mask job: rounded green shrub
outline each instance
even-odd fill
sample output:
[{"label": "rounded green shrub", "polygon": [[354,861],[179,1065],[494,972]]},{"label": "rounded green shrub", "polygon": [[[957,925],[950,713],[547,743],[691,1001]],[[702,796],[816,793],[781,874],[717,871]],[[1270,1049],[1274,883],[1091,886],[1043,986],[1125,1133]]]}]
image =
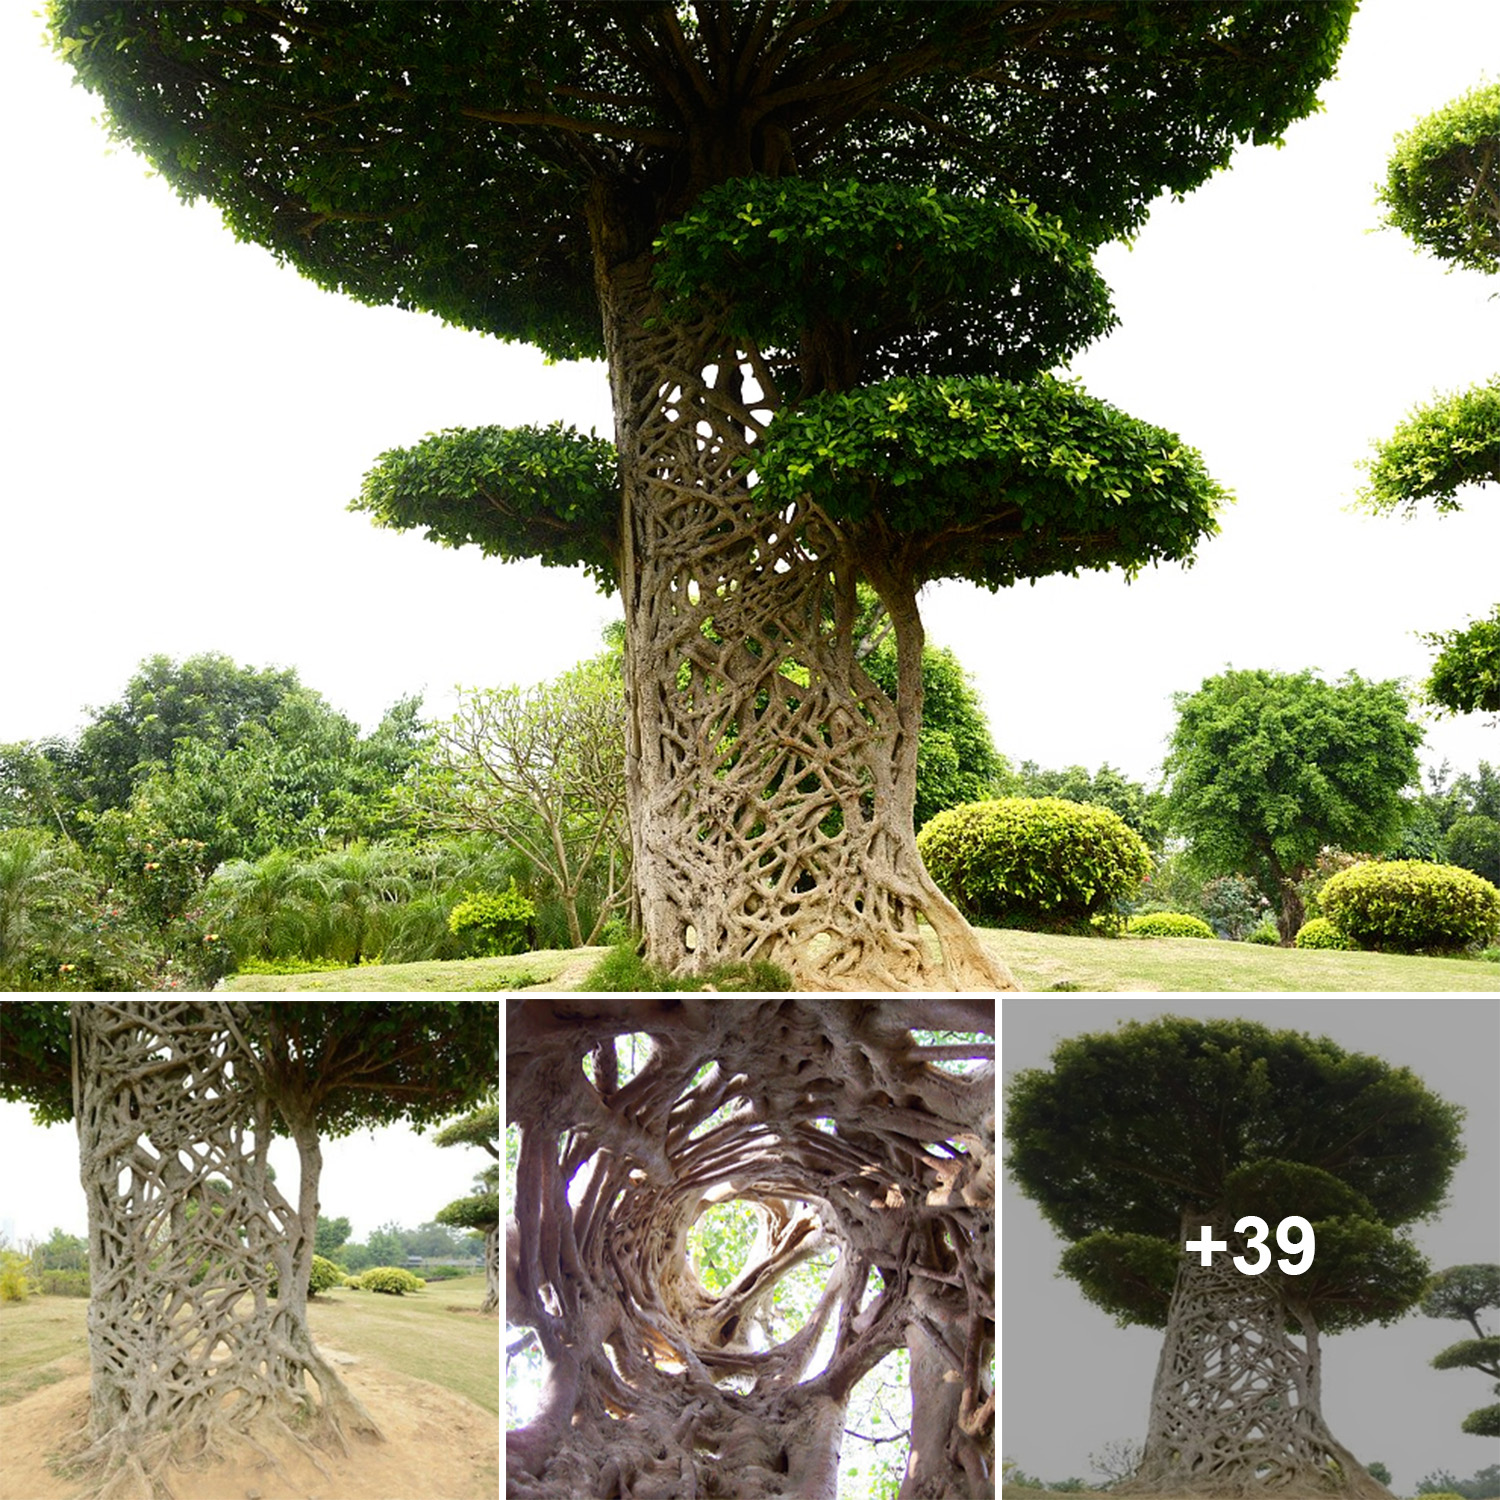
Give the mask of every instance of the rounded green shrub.
[{"label": "rounded green shrub", "polygon": [[527,951],[527,928],[535,916],[535,905],[519,891],[513,876],[508,888],[501,892],[478,892],[455,905],[448,917],[448,930],[465,942],[466,950],[473,956],[487,957],[515,955]]},{"label": "rounded green shrub", "polygon": [[1244,940],[1253,944],[1271,946],[1277,946],[1280,942],[1280,938],[1277,928],[1272,923],[1264,923],[1247,934]]},{"label": "rounded green shrub", "polygon": [[395,1295],[419,1291],[427,1284],[423,1279],[402,1268],[390,1267],[375,1267],[364,1271],[358,1279],[362,1289]]},{"label": "rounded green shrub", "polygon": [[309,1281],[309,1295],[316,1295],[324,1291],[344,1285],[345,1272],[330,1259],[314,1254]]},{"label": "rounded green shrub", "polygon": [[1152,869],[1148,845],[1120,816],[1105,807],[1060,799],[1014,797],[959,805],[936,814],[918,834],[918,848],[935,883],[968,915],[1006,926],[1087,932],[1089,919],[1136,895]]},{"label": "rounded green shrub", "polygon": [[1354,950],[1359,946],[1347,937],[1326,917],[1315,917],[1304,923],[1295,936],[1293,945],[1299,949],[1319,949]]},{"label": "rounded green shrub", "polygon": [[1460,867],[1406,860],[1361,863],[1333,877],[1320,893],[1320,909],[1339,930],[1362,947],[1404,953],[1451,953],[1492,940],[1500,930],[1500,888]]},{"label": "rounded green shrub", "polygon": [[1215,934],[1210,924],[1195,916],[1174,912],[1153,912],[1132,917],[1127,929],[1131,936],[1209,939],[1215,939]]}]

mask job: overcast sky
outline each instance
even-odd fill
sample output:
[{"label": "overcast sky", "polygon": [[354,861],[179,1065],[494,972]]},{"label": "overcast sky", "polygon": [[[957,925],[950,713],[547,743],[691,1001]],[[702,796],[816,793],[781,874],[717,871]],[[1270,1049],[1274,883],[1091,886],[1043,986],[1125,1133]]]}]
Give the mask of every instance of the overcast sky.
[{"label": "overcast sky", "polygon": [[[1415,1227],[1414,1240],[1435,1268],[1500,1260],[1500,1103],[1494,1082],[1500,1049],[1500,1006],[1494,999],[1313,998],[1208,1000],[1051,997],[1002,1000],[1002,1070],[1006,1080],[1022,1068],[1047,1067],[1058,1040],[1088,1032],[1113,1030],[1117,1023],[1169,1014],[1201,1018],[1238,1017],[1332,1039],[1342,1047],[1408,1067],[1437,1095],[1467,1108],[1464,1137],[1467,1155],[1452,1179],[1447,1206],[1436,1221]],[[1053,1481],[1073,1476],[1097,1483],[1087,1458],[1113,1440],[1143,1441],[1162,1334],[1147,1328],[1119,1329],[1110,1316],[1085,1302],[1075,1283],[1056,1274],[1064,1244],[1006,1177],[1002,1207],[1002,1450],[1028,1473]],[[1493,1441],[1464,1434],[1459,1427],[1467,1413],[1492,1401],[1491,1382],[1475,1371],[1433,1371],[1431,1356],[1473,1333],[1466,1324],[1414,1314],[1386,1329],[1374,1324],[1324,1340],[1323,1410],[1332,1434],[1365,1462],[1380,1460],[1391,1470],[1396,1494],[1411,1495],[1420,1479],[1443,1468],[1463,1479],[1499,1458]]]},{"label": "overcast sky", "polygon": [[[447,1203],[472,1194],[472,1179],[493,1160],[483,1150],[458,1146],[442,1148],[404,1124],[322,1141],[323,1169],[319,1194],[325,1217],[348,1217],[353,1240],[364,1241],[372,1230],[393,1221],[408,1229],[432,1220]],[[87,1234],[87,1207],[79,1180],[78,1139],[73,1124],[36,1127],[25,1104],[0,1102],[0,1228],[16,1243],[30,1236],[46,1239],[55,1226],[84,1238]],[[296,1147],[288,1140],[273,1140],[268,1153],[283,1194],[295,1203],[299,1169]]]},{"label": "overcast sky", "polygon": [[[257,247],[235,243],[209,206],[186,207],[127,150],[108,151],[92,100],[38,41],[41,25],[22,4],[0,7],[0,99],[8,148],[7,465],[0,514],[5,650],[0,661],[0,741],[77,731],[86,705],[113,701],[142,657],[220,651],[252,665],[286,665],[367,727],[400,695],[420,690],[445,710],[452,686],[536,682],[592,652],[615,608],[579,575],[490,561],[375,528],[343,508],[376,455],[446,426],[566,420],[609,433],[608,393],[600,366],[546,366],[539,355],[391,309],[368,309],[310,286]],[[1487,0],[1365,0],[1324,114],[1291,128],[1285,149],[1244,150],[1233,168],[1179,204],[1163,203],[1134,247],[1100,255],[1124,326],[1075,364],[1091,391],[1183,435],[1240,499],[1194,569],[1052,581],[991,595],[964,584],[938,585],[923,600],[932,638],[955,648],[976,677],[1003,752],[1049,765],[1109,763],[1149,778],[1173,724],[1172,697],[1228,665],[1420,679],[1431,659],[1414,632],[1454,627],[1488,611],[1496,593],[1500,503],[1478,492],[1462,516],[1405,523],[1350,514],[1359,457],[1417,401],[1492,374],[1500,338],[1500,288],[1471,272],[1448,274],[1378,222],[1373,197],[1395,134],[1471,85],[1500,58],[1500,7]],[[1433,725],[1423,757],[1467,770],[1500,756],[1496,732],[1473,719]]]}]

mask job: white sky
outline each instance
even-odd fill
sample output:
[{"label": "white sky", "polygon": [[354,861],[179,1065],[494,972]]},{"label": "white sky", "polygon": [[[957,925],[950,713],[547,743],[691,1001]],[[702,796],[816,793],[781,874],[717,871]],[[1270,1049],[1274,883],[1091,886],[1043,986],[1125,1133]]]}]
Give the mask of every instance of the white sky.
[{"label": "white sky", "polygon": [[[376,455],[445,426],[566,420],[609,433],[608,395],[600,366],[545,366],[539,355],[390,309],[368,309],[313,288],[257,247],[236,244],[209,207],[186,208],[127,151],[108,154],[93,102],[38,42],[41,25],[24,4],[0,7],[0,95],[7,160],[6,469],[0,503],[0,741],[77,731],[85,708],[114,700],[143,656],[220,650],[245,663],[286,665],[367,727],[408,691],[444,710],[452,686],[538,681],[592,652],[614,607],[577,574],[497,563],[375,528],[343,508]],[[1451,628],[1489,611],[1500,572],[1500,510],[1495,493],[1474,492],[1465,515],[1403,523],[1348,514],[1360,458],[1415,402],[1492,374],[1500,335],[1500,287],[1471,273],[1448,273],[1377,222],[1374,194],[1395,134],[1500,65],[1500,7],[1487,0],[1365,0],[1323,115],[1291,128],[1285,150],[1257,149],[1182,204],[1163,203],[1134,248],[1101,255],[1124,326],[1075,365],[1091,391],[1193,443],[1240,500],[1194,570],[1042,582],[993,596],[964,584],[938,585],[924,599],[931,638],[955,648],[978,680],[1001,750],[1048,765],[1111,763],[1143,779],[1159,764],[1173,721],[1171,698],[1227,665],[1422,678],[1431,657],[1414,632]],[[1432,725],[1423,758],[1465,770],[1500,758],[1498,734],[1475,718]]]},{"label": "white sky", "polygon": [[[405,1124],[322,1142],[323,1167],[319,1195],[324,1217],[349,1217],[352,1240],[364,1241],[371,1231],[392,1220],[407,1229],[432,1220],[447,1203],[472,1194],[472,1179],[494,1160],[483,1150],[460,1146],[440,1147]],[[46,1239],[55,1226],[80,1237],[87,1237],[87,1206],[79,1180],[78,1139],[73,1123],[38,1128],[25,1105],[0,1101],[0,1229],[8,1233],[13,1244],[32,1236]],[[297,1150],[289,1140],[273,1141],[268,1152],[281,1191],[295,1202],[299,1171]]]}]

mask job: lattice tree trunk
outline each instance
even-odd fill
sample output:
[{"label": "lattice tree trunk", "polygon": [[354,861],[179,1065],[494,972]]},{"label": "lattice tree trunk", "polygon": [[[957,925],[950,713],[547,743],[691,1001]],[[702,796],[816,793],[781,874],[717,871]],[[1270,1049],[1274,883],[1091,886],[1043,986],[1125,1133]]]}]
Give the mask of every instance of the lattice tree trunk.
[{"label": "lattice tree trunk", "polygon": [[[257,1446],[260,1428],[341,1445],[345,1427],[378,1437],[373,1421],[313,1347],[305,1321],[305,1283],[295,1275],[294,1259],[302,1254],[298,1214],[268,1179],[270,1102],[249,1083],[256,1072],[240,1046],[244,1008],[227,1002],[75,1002],[75,1103],[80,1141],[80,1174],[89,1209],[91,1296],[89,1311],[92,1446],[82,1460],[98,1464],[105,1496],[171,1496],[161,1467],[214,1456],[225,1436],[237,1435]],[[307,1382],[310,1376],[322,1401],[315,1406]]]},{"label": "lattice tree trunk", "polygon": [[[535,1329],[547,1363],[538,1415],[506,1438],[508,1500],[628,1496],[638,1500],[835,1500],[847,1405],[854,1385],[921,1322],[937,1330],[913,1393],[915,1430],[934,1440],[913,1493],[923,1500],[982,1500],[993,1495],[994,1407],[987,1376],[993,1348],[993,1072],[954,1077],[907,1055],[905,1026],[921,1021],[862,999],[595,998],[517,1002],[508,1019],[507,1115],[521,1124],[514,1221],[507,1229],[507,1324]],[[745,1268],[718,1296],[701,1284],[687,1252],[688,1230],[707,1205],[736,1199],[752,1205],[762,1227]],[[750,1333],[789,1271],[827,1250],[837,1255],[816,1307],[803,1325],[757,1347]],[[616,1070],[615,1036],[644,1029],[655,1043],[645,1070],[621,1087]],[[825,1331],[833,1336],[827,1367],[808,1373]],[[941,1405],[916,1417],[915,1404],[941,1392]]]},{"label": "lattice tree trunk", "polygon": [[[1149,1430],[1141,1464],[1132,1480],[1116,1490],[1143,1493],[1254,1494],[1323,1492],[1388,1500],[1388,1493],[1330,1433],[1322,1415],[1319,1329],[1308,1311],[1286,1297],[1271,1278],[1241,1274],[1234,1265],[1234,1255],[1251,1258],[1245,1239],[1213,1224],[1212,1238],[1229,1242],[1230,1251],[1216,1253],[1206,1268],[1197,1253],[1185,1253],[1178,1272],[1153,1393]],[[1194,1238],[1208,1215],[1190,1213],[1184,1217],[1182,1239]],[[1289,1321],[1302,1328],[1302,1343],[1286,1331]]]},{"label": "lattice tree trunk", "polygon": [[[1013,989],[1015,985],[932,882],[917,854],[912,824],[921,705],[921,628],[912,588],[892,555],[879,558],[813,508],[765,515],[749,503],[744,466],[778,404],[772,376],[755,351],[736,348],[713,316],[687,326],[664,319],[650,287],[650,259],[619,248],[626,238],[601,197],[592,210],[623,483],[622,589],[626,616],[627,780],[637,887],[649,957],[676,972],[702,972],[724,961],[764,959],[784,965],[805,988]],[[897,626],[901,687],[893,704],[855,658],[856,582],[873,583]],[[932,954],[917,926],[924,915],[941,948]]]},{"label": "lattice tree trunk", "polygon": [[485,1232],[484,1253],[486,1273],[486,1297],[481,1309],[481,1313],[498,1315],[499,1305],[499,1222],[489,1227]]}]

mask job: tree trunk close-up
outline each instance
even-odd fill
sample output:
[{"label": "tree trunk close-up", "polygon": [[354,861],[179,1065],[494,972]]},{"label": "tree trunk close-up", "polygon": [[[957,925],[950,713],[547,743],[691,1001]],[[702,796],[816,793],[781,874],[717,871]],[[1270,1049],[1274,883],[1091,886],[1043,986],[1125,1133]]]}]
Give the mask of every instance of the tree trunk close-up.
[{"label": "tree trunk close-up", "polygon": [[291,1417],[310,1415],[315,1421],[299,1435],[341,1444],[349,1430],[378,1437],[374,1423],[313,1345],[306,1323],[306,1280],[296,1275],[298,1260],[311,1261],[311,1235],[268,1177],[271,1105],[255,1084],[256,1066],[242,1046],[232,1002],[142,1001],[74,1004],[75,1105],[80,1144],[80,1173],[89,1208],[90,1272],[91,1447],[83,1461],[98,1463],[103,1496],[151,1497],[162,1465],[213,1456],[235,1435],[253,1440],[259,1424],[286,1435]]},{"label": "tree trunk close-up", "polygon": [[[911,1454],[901,1500],[982,1500],[994,1494],[994,1043],[977,1039],[950,1049],[981,1061],[968,1073],[926,1059],[908,1027],[935,1024],[921,1000],[597,996],[509,1002],[506,1108],[520,1135],[514,1218],[507,1227],[506,1324],[534,1331],[545,1360],[535,1415],[507,1435],[507,1500],[681,1500],[836,1500],[850,1398],[859,1380],[895,1350],[911,1349]],[[711,1293],[688,1249],[690,1231],[711,1207],[747,1204],[760,1226],[747,1263],[727,1285]],[[771,1313],[784,1277],[814,1258],[830,1267],[800,1327],[783,1326]],[[650,1042],[643,1069],[621,1082],[616,1045],[643,1032]],[[994,1033],[994,1008],[959,1000],[973,1033]]]}]

